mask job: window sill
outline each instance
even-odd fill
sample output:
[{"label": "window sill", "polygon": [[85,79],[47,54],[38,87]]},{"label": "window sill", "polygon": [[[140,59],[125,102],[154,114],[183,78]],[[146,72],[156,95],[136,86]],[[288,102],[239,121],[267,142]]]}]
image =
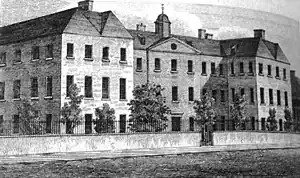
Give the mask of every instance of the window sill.
[{"label": "window sill", "polygon": [[0,102],[6,102],[6,100],[4,99],[0,99]]},{"label": "window sill", "polygon": [[53,98],[53,96],[47,96],[43,98],[46,100],[52,100]]},{"label": "window sill", "polygon": [[248,104],[252,105],[255,105],[255,102],[251,102]]},{"label": "window sill", "polygon": [[75,58],[76,57],[70,56],[66,56],[66,59],[74,60]]},{"label": "window sill", "polygon": [[21,101],[21,98],[13,98],[13,101]]},{"label": "window sill", "polygon": [[49,57],[49,58],[44,59],[47,61],[53,60],[53,57]]},{"label": "window sill", "polygon": [[207,73],[201,73],[202,76],[207,76]]},{"label": "window sill", "polygon": [[241,73],[238,75],[242,76],[245,76],[245,73]]},{"label": "window sill", "polygon": [[0,64],[0,67],[5,67],[7,65],[5,64]]},{"label": "window sill", "polygon": [[194,104],[194,101],[188,101],[188,104]]},{"label": "window sill", "polygon": [[85,57],[84,60],[87,61],[93,61],[93,58],[89,58]]},{"label": "window sill", "polygon": [[177,104],[180,102],[178,101],[172,101],[172,103]]},{"label": "window sill", "polygon": [[39,59],[31,59],[31,62],[35,62],[39,61]]},{"label": "window sill", "polygon": [[209,76],[213,77],[217,77],[217,74],[212,74]]},{"label": "window sill", "polygon": [[94,98],[92,97],[84,97],[83,100],[94,100]]},{"label": "window sill", "polygon": [[178,71],[171,71],[172,74],[178,74]]},{"label": "window sill", "polygon": [[275,78],[279,80],[282,79],[280,77],[276,76]]},{"label": "window sill", "polygon": [[188,75],[195,75],[195,72],[187,72]]},{"label": "window sill", "polygon": [[283,78],[284,81],[287,81],[287,78]]},{"label": "window sill", "polygon": [[224,74],[220,74],[219,76],[224,78],[226,76]]},{"label": "window sill", "polygon": [[261,106],[266,106],[266,103],[260,103]]},{"label": "window sill", "polygon": [[254,73],[248,73],[248,76],[254,76]]},{"label": "window sill", "polygon": [[235,77],[235,74],[231,74],[228,76],[232,77]]},{"label": "window sill", "polygon": [[267,75],[268,78],[274,78],[270,75]]},{"label": "window sill", "polygon": [[144,71],[140,69],[138,70],[137,68],[136,72],[142,72]]},{"label": "window sill", "polygon": [[154,72],[156,73],[160,73],[161,71],[162,70],[155,69]]},{"label": "window sill", "polygon": [[109,58],[102,58],[102,62],[109,63],[110,62]]},{"label": "window sill", "polygon": [[264,74],[262,73],[257,74],[260,76],[264,76]]},{"label": "window sill", "polygon": [[127,64],[127,61],[119,61],[120,64]]},{"label": "window sill", "polygon": [[102,98],[101,101],[111,101],[111,99],[109,98]]},{"label": "window sill", "polygon": [[18,62],[14,62],[13,65],[17,65],[22,64],[22,61]]},{"label": "window sill", "polygon": [[129,101],[126,99],[119,99],[119,101],[125,102]]},{"label": "window sill", "polygon": [[39,97],[31,97],[31,100],[39,100]]},{"label": "window sill", "polygon": [[272,105],[270,102],[269,106],[274,106],[273,102]]}]

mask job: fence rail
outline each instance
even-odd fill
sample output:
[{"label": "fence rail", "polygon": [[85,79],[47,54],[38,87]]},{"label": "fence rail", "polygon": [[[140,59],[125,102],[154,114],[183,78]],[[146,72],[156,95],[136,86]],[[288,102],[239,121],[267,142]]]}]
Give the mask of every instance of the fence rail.
[{"label": "fence rail", "polygon": [[[149,133],[158,132],[200,132],[202,127],[196,121],[186,120],[180,120],[179,122],[171,121],[161,122],[141,122],[119,121],[111,121],[105,120],[100,122],[98,121],[85,121],[74,127],[72,127],[73,123],[65,123],[61,121],[53,121],[49,122],[43,121],[25,121],[15,122],[8,120],[0,122],[0,136],[8,136],[31,135],[66,134],[104,134],[108,133],[112,134],[121,133],[132,133],[151,132]],[[272,130],[268,129],[268,123],[265,121],[257,121],[259,120],[251,121],[251,120],[244,123],[238,130],[255,131],[285,131],[285,123],[281,121],[276,123],[277,127],[276,130]],[[212,129],[214,131],[232,131],[237,130],[236,126],[236,123],[231,120],[225,120],[221,121],[218,121],[213,124]]]}]

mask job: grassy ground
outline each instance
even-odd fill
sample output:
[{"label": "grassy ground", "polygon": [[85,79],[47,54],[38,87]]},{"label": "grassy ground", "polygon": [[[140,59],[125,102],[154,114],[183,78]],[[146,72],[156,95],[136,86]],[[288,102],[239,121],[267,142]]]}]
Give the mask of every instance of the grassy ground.
[{"label": "grassy ground", "polygon": [[91,177],[139,177],[143,178],[148,177],[198,177],[221,176],[246,176],[279,177],[300,177],[300,149],[284,149],[282,150],[270,150],[254,151],[232,152],[207,153],[197,154],[193,154],[174,156],[148,157],[113,159],[74,161],[62,161],[39,163],[7,165],[0,165],[0,177],[8,177],[10,178],[17,177],[80,177],[84,178]]}]

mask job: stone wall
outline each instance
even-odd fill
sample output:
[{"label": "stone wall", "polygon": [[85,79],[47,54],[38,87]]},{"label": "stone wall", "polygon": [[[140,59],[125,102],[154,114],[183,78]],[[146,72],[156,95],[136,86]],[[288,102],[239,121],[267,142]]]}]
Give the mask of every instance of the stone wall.
[{"label": "stone wall", "polygon": [[47,153],[62,152],[75,152],[94,151],[115,150],[153,148],[175,147],[179,147],[200,146],[201,133],[146,133],[144,134],[131,134],[101,135],[86,135],[70,136],[66,135],[62,136],[48,136],[26,137],[0,137],[1,144],[0,147],[0,155],[10,155],[33,154]]}]

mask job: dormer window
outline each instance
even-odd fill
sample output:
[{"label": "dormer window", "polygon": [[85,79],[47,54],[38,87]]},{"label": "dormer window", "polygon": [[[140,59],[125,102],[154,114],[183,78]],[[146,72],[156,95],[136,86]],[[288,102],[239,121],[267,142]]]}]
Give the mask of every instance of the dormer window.
[{"label": "dormer window", "polygon": [[232,45],[231,48],[230,55],[234,56],[234,54],[235,56],[238,48],[238,45]]},{"label": "dormer window", "polygon": [[138,37],[141,45],[145,45],[146,41],[146,39],[143,35],[139,34],[138,33]]}]

